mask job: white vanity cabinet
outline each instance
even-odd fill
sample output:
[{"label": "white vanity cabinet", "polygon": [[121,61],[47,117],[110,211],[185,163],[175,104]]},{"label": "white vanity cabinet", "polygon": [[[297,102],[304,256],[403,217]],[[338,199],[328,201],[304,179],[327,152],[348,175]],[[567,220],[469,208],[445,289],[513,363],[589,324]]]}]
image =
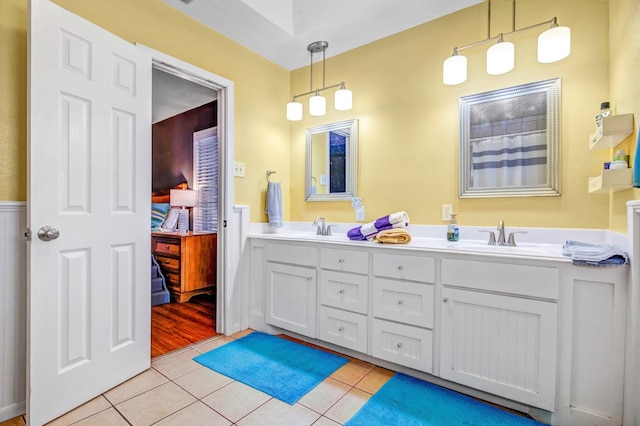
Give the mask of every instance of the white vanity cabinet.
[{"label": "white vanity cabinet", "polygon": [[426,372],[432,372],[434,305],[435,259],[424,255],[399,255],[375,252],[373,256],[373,297],[372,356]]},{"label": "white vanity cabinet", "polygon": [[271,333],[288,331],[311,338],[319,345],[344,348],[344,353],[393,369],[427,380],[431,380],[473,396],[527,412],[538,420],[555,425],[580,425],[619,426],[623,424],[623,389],[625,385],[625,326],[629,267],[597,268],[572,265],[569,259],[561,257],[466,253],[424,248],[315,240],[295,241],[263,237],[250,240],[249,327]]},{"label": "white vanity cabinet", "polygon": [[556,384],[557,330],[557,304],[560,273],[558,268],[452,259],[443,259],[441,275],[442,289],[440,359],[440,374],[442,378],[550,411],[554,411]]},{"label": "white vanity cabinet", "polygon": [[348,250],[329,248],[320,248],[320,286],[319,339],[361,352],[367,352],[368,323],[367,319],[369,287],[369,253],[365,251]]},{"label": "white vanity cabinet", "polygon": [[316,247],[275,243],[267,243],[266,250],[266,308],[265,323],[283,328],[311,338],[316,338],[316,307],[317,303],[316,290]]}]

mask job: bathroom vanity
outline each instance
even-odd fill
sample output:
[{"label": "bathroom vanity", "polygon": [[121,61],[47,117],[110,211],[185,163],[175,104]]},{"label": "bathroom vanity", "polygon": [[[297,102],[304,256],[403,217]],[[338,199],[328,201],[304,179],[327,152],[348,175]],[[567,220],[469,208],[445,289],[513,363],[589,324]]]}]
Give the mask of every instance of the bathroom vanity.
[{"label": "bathroom vanity", "polygon": [[618,425],[622,423],[626,297],[629,267],[600,268],[575,266],[561,254],[561,246],[493,247],[478,243],[449,243],[438,239],[414,238],[409,245],[381,245],[368,242],[353,242],[342,236],[333,237],[286,233],[250,235],[244,249],[249,266],[249,327],[271,333],[283,332],[327,348],[503,405],[528,412],[535,418],[553,424],[572,425]]}]

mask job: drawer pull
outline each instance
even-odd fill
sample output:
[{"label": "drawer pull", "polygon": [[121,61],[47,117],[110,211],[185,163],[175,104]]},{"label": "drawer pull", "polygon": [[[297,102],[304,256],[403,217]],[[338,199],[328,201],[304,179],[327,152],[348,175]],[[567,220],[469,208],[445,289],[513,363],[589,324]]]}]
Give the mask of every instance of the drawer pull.
[{"label": "drawer pull", "polygon": [[404,301],[402,300],[398,300],[397,303],[399,305],[403,305]]},{"label": "drawer pull", "polygon": [[310,281],[314,278],[311,276],[310,276],[306,278],[308,279],[306,280]]},{"label": "drawer pull", "polygon": [[446,297],[442,299],[443,303],[448,303],[449,301],[450,300]]},{"label": "drawer pull", "polygon": [[397,343],[397,347],[400,348],[402,348],[403,345],[402,342],[398,342],[400,343]]},{"label": "drawer pull", "polygon": [[345,290],[344,289],[340,289],[339,292],[340,294],[344,294],[345,292]]},{"label": "drawer pull", "polygon": [[344,330],[344,327],[340,326],[342,327],[339,327],[338,331],[341,332],[345,331]]},{"label": "drawer pull", "polygon": [[169,245],[165,245],[165,249],[169,249],[171,247]]},{"label": "drawer pull", "polygon": [[340,263],[344,263],[344,259],[342,258],[341,258],[337,261]]},{"label": "drawer pull", "polygon": [[404,269],[403,265],[400,265],[397,267],[398,271],[402,271]]},{"label": "drawer pull", "polygon": [[170,261],[169,260],[165,260],[164,263],[166,264],[170,264]]}]

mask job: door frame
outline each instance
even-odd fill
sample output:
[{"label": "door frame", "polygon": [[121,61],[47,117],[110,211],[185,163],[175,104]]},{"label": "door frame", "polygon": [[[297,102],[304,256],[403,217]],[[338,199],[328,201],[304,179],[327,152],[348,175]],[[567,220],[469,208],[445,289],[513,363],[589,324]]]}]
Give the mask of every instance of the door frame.
[{"label": "door frame", "polygon": [[234,265],[231,265],[231,236],[238,232],[240,224],[236,224],[231,220],[233,213],[233,201],[234,197],[232,176],[234,152],[234,82],[225,78],[136,42],[136,45],[150,54],[152,58],[152,68],[154,68],[217,91],[217,115],[219,160],[218,229],[217,265],[216,308],[216,332],[227,335],[233,331],[229,329],[232,322],[228,317],[231,312],[226,306],[227,296],[227,288],[233,280]]}]

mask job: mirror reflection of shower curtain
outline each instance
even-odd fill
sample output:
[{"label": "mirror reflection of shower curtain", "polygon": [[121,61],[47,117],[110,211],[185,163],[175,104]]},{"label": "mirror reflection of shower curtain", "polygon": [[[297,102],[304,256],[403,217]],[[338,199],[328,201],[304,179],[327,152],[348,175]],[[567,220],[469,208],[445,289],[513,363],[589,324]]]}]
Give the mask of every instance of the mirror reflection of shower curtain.
[{"label": "mirror reflection of shower curtain", "polygon": [[537,186],[547,184],[547,150],[546,131],[534,131],[534,132],[509,136],[497,136],[486,138],[479,138],[471,141],[472,161],[472,173],[471,188],[495,188]]},{"label": "mirror reflection of shower curtain", "polygon": [[347,191],[346,185],[347,165],[347,136],[341,133],[335,132],[329,132],[329,193],[343,193]]}]

